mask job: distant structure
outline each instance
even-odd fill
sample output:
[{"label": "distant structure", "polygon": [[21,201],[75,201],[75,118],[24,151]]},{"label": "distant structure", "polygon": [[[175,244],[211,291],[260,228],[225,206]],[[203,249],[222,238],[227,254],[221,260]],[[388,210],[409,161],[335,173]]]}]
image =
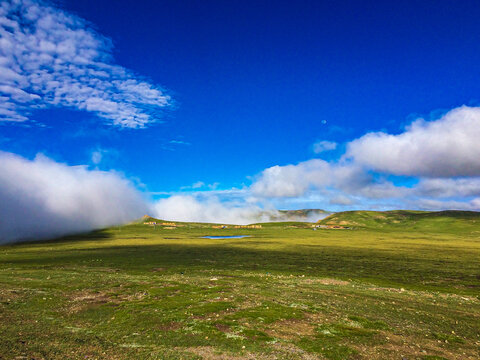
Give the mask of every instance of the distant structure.
[{"label": "distant structure", "polygon": [[322,229],[351,229],[351,227],[344,226],[338,225],[314,225],[312,226],[313,230]]},{"label": "distant structure", "polygon": [[211,228],[216,229],[225,229],[231,227],[229,228],[238,229],[258,229],[262,228],[262,225],[252,224],[254,225],[235,225],[231,226],[227,225],[212,225]]},{"label": "distant structure", "polygon": [[143,218],[146,220],[151,220],[149,221],[144,221],[143,224],[145,225],[152,226],[156,228],[157,226],[161,226],[161,229],[176,229],[176,228],[184,226],[184,225],[173,223],[175,222],[163,222],[151,221],[152,218],[150,216],[146,215]]},{"label": "distant structure", "polygon": [[252,228],[253,229],[257,229],[262,228],[262,225],[252,224],[254,225],[235,225],[234,228],[237,229],[248,229]]}]

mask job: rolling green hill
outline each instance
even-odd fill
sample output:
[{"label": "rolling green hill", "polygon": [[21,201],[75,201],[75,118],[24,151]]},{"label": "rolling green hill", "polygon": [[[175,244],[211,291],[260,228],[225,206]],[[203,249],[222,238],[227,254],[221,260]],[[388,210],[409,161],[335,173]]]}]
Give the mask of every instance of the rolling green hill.
[{"label": "rolling green hill", "polygon": [[404,210],[395,210],[393,211],[348,211],[333,214],[319,221],[317,224],[331,226],[343,226],[358,229],[360,228],[386,230],[396,230],[401,229],[405,231],[423,231],[465,233],[479,233],[480,217],[480,213],[471,211],[459,211],[453,210],[433,212]]}]

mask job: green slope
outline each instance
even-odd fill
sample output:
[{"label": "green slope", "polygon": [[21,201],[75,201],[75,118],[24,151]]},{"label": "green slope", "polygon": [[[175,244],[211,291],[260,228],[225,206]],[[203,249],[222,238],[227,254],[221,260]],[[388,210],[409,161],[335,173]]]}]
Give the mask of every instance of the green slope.
[{"label": "green slope", "polygon": [[444,232],[479,233],[480,217],[480,212],[462,211],[457,211],[453,210],[433,212],[400,210],[392,211],[348,211],[333,214],[318,222],[321,225],[337,225],[359,229],[360,228],[387,230],[401,230]]}]

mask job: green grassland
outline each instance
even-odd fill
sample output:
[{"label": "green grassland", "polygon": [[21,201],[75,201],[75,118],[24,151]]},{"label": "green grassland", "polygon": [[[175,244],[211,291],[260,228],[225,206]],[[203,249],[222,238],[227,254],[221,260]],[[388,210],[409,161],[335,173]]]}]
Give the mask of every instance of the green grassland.
[{"label": "green grassland", "polygon": [[[49,241],[0,246],[0,359],[446,359],[480,359],[480,214],[464,212],[445,212],[435,213],[395,211],[391,212],[351,212],[334,214],[321,221],[320,225],[341,225],[350,229],[312,229],[312,224],[288,222],[263,224],[261,229],[212,229],[209,224],[179,223],[175,226],[153,226],[137,223]],[[251,235],[241,239],[203,239],[204,235],[240,235]]]}]

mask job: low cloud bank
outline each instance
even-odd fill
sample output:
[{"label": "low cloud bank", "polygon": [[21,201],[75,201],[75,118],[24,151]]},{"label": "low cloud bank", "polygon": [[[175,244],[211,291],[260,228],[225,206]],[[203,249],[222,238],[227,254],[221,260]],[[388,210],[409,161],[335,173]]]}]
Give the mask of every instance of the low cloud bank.
[{"label": "low cloud bank", "polygon": [[128,180],[118,173],[90,170],[82,166],[70,166],[56,162],[40,154],[32,161],[10,153],[0,152],[0,243],[44,239],[124,223],[140,217],[149,211],[149,205],[142,196]]},{"label": "low cloud bank", "polygon": [[220,223],[237,224],[242,225],[256,222],[269,221],[270,218],[278,214],[276,210],[265,211],[255,205],[251,205],[230,203],[224,204],[215,196],[200,200],[193,196],[189,195],[175,195],[168,198],[162,199],[158,201],[154,204],[154,216],[158,218],[173,221],[202,222]]},{"label": "low cloud bank", "polygon": [[310,222],[314,222],[328,215],[314,210],[308,211],[304,213],[289,213],[272,209],[264,209],[254,204],[234,202],[223,202],[216,196],[207,196],[201,199],[191,195],[175,195],[168,198],[160,200],[155,203],[153,213],[155,217],[166,220],[174,221],[197,222],[218,223],[235,224],[242,225],[261,222],[297,221]]},{"label": "low cloud bank", "polygon": [[271,217],[269,221],[276,222],[290,221],[307,222],[316,222],[330,215],[332,213],[323,212],[322,210],[312,209],[304,209],[306,210],[293,211],[287,212],[289,213],[283,211],[279,211],[280,217]]},{"label": "low cloud bank", "polygon": [[135,220],[146,214],[165,220],[239,224],[274,221],[316,221],[325,215],[313,212],[302,214],[290,214],[275,210],[262,208],[255,201],[248,198],[249,192],[239,191],[235,192],[227,191],[224,199],[216,193],[202,192],[196,195],[176,195],[154,202],[149,201],[131,182],[119,173],[91,170],[84,166],[71,166],[57,162],[43,155],[37,155],[33,161],[11,153],[0,152],[0,244],[31,240],[38,240],[98,229]]}]

